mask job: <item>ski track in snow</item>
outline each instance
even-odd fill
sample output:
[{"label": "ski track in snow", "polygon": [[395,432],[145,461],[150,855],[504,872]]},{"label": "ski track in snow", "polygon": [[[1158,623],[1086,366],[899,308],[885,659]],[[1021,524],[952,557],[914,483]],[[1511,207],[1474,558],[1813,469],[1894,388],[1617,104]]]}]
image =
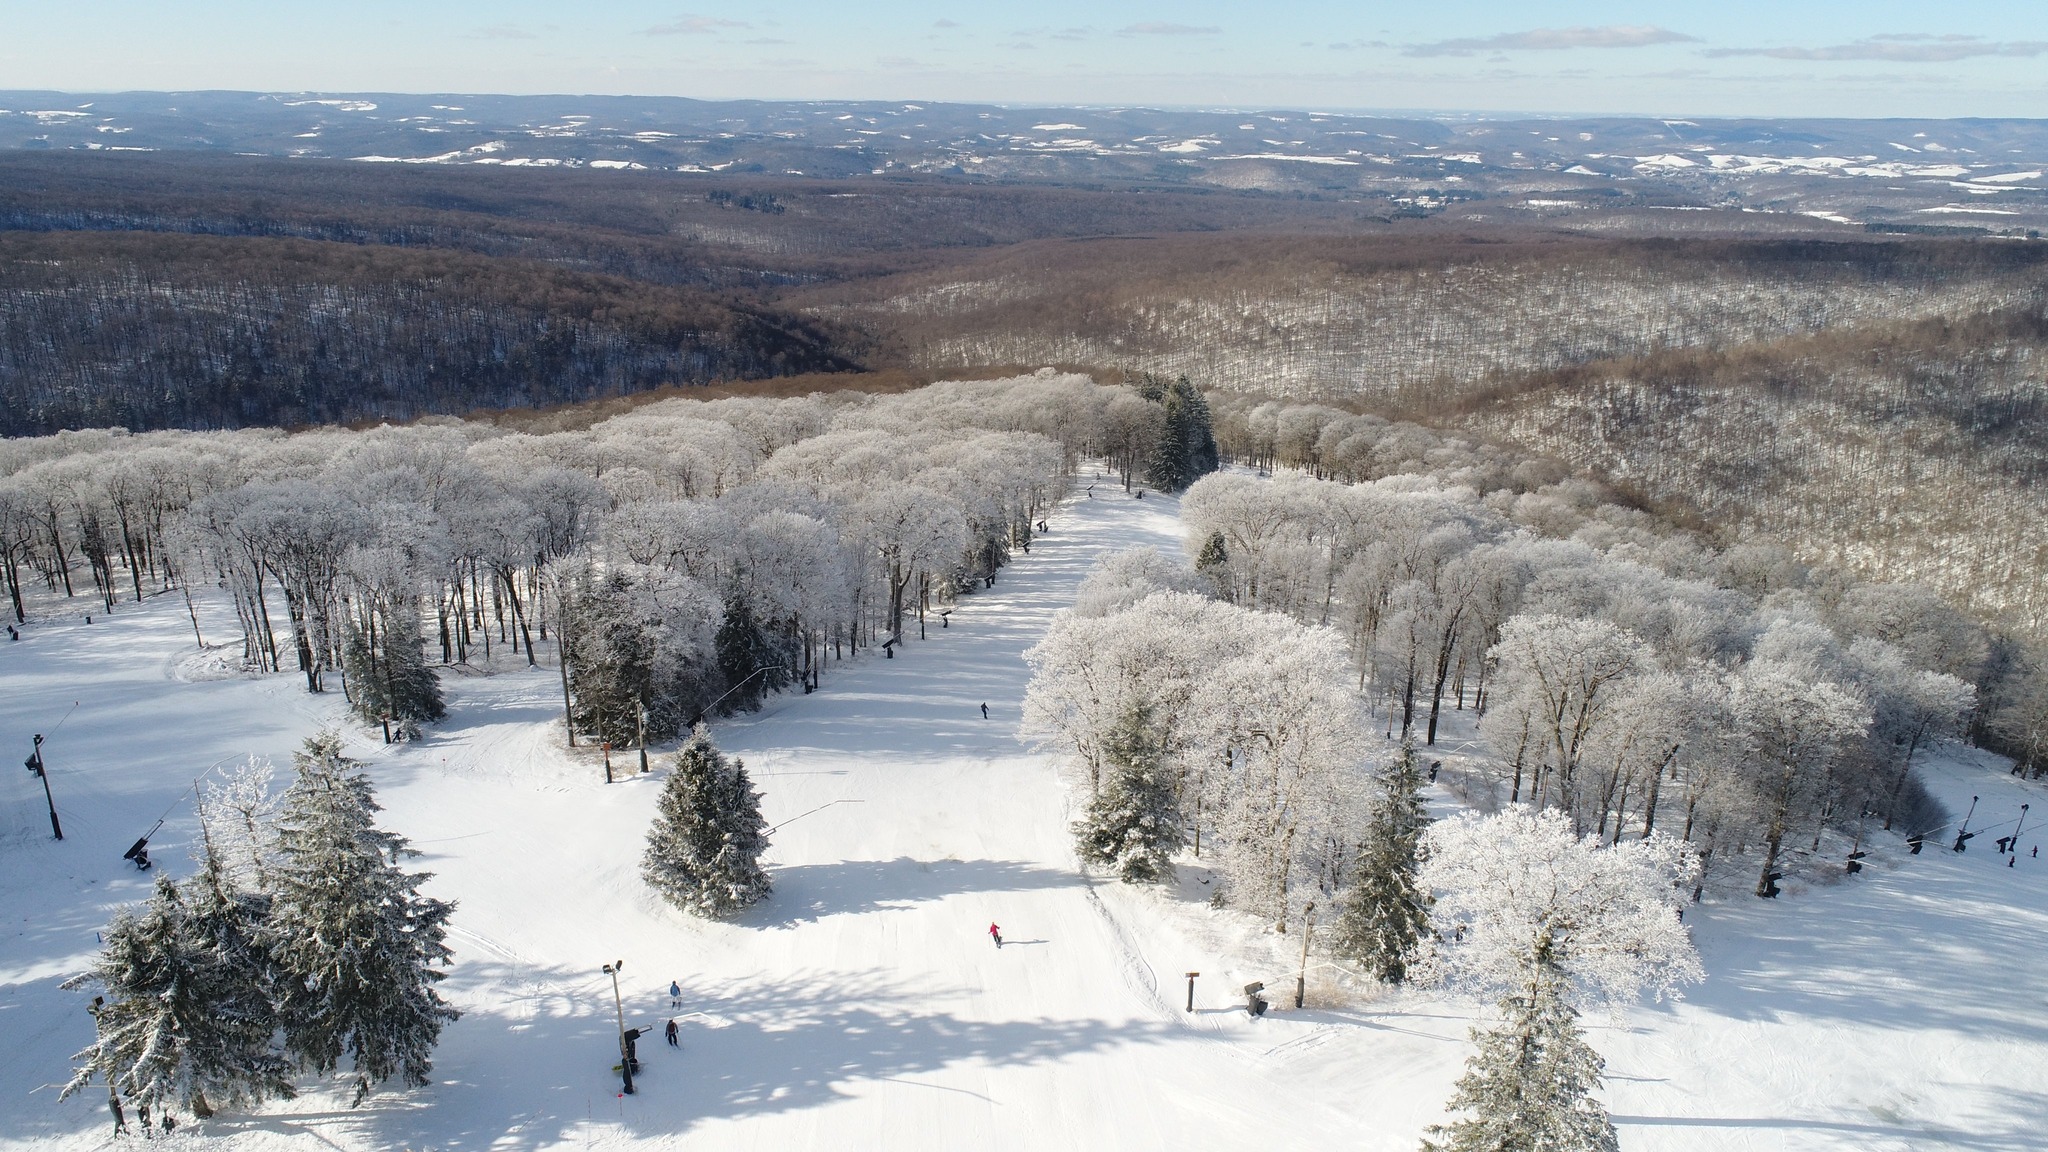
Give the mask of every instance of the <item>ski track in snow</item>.
[{"label": "ski track in snow", "polygon": [[[378,781],[386,826],[414,839],[433,894],[458,901],[445,995],[466,1014],[444,1034],[430,1089],[376,1094],[359,1110],[318,1086],[257,1116],[220,1117],[207,1126],[234,1148],[1034,1149],[1051,1141],[1115,1149],[1411,1148],[1451,1091],[1476,1007],[1411,998],[1291,1012],[1292,968],[1273,967],[1271,941],[1243,941],[1228,915],[1079,875],[1067,836],[1068,804],[1051,762],[1014,738],[1027,673],[1022,657],[1097,557],[1122,546],[1180,547],[1174,500],[1131,500],[1105,480],[1102,499],[1071,499],[1032,550],[897,657],[827,665],[823,689],[714,726],[720,745],[748,761],[772,824],[775,897],[730,925],[696,922],[662,905],[638,880],[638,857],[667,756],[607,787],[597,752],[561,746],[559,677],[552,668],[444,676],[452,715],[419,744],[386,749],[359,726],[345,730]],[[1692,912],[1710,979],[1685,1002],[1587,1023],[1610,1065],[1606,1096],[1628,1149],[2038,1149],[2048,1145],[2048,930],[2041,861],[2002,868],[1984,836],[1970,853],[1910,857],[1888,840],[1861,879],[1779,900],[1714,903]],[[150,879],[120,862],[120,852],[214,760],[256,752],[287,768],[296,741],[339,715],[339,693],[310,698],[295,677],[183,679],[192,638],[180,599],[163,597],[95,623],[40,624],[0,652],[0,744],[22,752],[41,729],[68,840],[52,843],[34,779],[9,771],[0,782],[0,1147],[104,1147],[109,1127],[98,1088],[55,1104],[71,1055],[91,1037],[82,997],[55,986],[87,963],[111,908],[146,896]],[[1935,764],[1929,783],[1960,812],[1979,793],[1982,827],[2029,798],[2048,817],[2048,790],[2015,782],[1973,753]],[[618,1096],[612,985],[599,966],[622,959],[626,1022],[648,1029],[638,1094]],[[185,874],[194,821],[181,803],[151,847],[166,870]],[[1267,981],[1274,1014],[1253,1022],[1238,1009],[1237,984]],[[225,606],[205,604],[209,640],[231,634]],[[1181,1012],[1186,970],[1202,970],[1195,1014]],[[657,1035],[670,1015],[683,1023],[680,1053]],[[668,1008],[669,980],[683,984],[684,1008]],[[1009,943],[997,951],[985,934],[993,919]]]}]

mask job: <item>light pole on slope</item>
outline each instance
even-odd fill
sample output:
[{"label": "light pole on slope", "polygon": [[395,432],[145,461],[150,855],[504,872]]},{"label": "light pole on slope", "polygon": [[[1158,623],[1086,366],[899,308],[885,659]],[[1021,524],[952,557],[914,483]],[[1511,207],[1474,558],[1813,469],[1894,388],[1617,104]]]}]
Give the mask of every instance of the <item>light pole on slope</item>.
[{"label": "light pole on slope", "polygon": [[632,1059],[626,1043],[623,1019],[622,1001],[619,993],[618,976],[623,967],[623,960],[602,966],[602,971],[612,978],[618,1027],[619,1047],[623,1080],[623,1093],[632,1095],[635,1091],[633,1082]]}]

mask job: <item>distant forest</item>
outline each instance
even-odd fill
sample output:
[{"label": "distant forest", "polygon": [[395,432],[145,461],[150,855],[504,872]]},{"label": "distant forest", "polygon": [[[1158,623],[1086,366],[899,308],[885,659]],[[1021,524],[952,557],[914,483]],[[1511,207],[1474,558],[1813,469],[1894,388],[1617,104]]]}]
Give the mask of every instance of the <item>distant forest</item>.
[{"label": "distant forest", "polygon": [[342,422],[577,401],[677,384],[844,370],[854,366],[845,337],[830,325],[683,288],[642,284],[515,259],[489,259],[456,253],[304,241],[151,234],[16,234],[0,235],[0,434],[22,435],[93,426],[196,429]]},{"label": "distant forest", "polygon": [[611,398],[623,404],[658,388],[799,376],[813,387],[932,379],[1053,363],[1117,380],[1136,373],[1185,374],[1205,390],[1402,420],[1546,454],[1698,523],[1790,541],[1803,559],[1880,580],[1924,582],[2003,627],[2048,636],[2048,499],[2048,243],[1935,236],[1804,234],[1798,213],[1665,213],[1668,236],[1643,238],[1638,216],[1501,224],[1388,216],[1387,203],[1181,187],[1013,185],[906,176],[843,181],[789,176],[422,167],[210,156],[0,153],[0,435],[115,424],[136,430],[369,421]]}]

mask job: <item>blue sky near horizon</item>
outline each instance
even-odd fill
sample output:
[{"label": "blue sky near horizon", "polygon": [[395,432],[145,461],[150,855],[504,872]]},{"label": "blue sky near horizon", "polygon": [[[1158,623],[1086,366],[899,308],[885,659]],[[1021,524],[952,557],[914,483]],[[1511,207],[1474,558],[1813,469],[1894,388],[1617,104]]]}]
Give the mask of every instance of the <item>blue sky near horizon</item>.
[{"label": "blue sky near horizon", "polygon": [[638,94],[710,98],[947,100],[1023,104],[1316,107],[1332,109],[1698,115],[2048,117],[2048,3],[1995,0],[1907,3],[1900,0],[1727,0],[1714,4],[1444,0],[1423,4],[1182,0],[1176,3],[828,3],[823,0],[624,2],[569,5],[518,0],[365,0],[343,5],[274,0],[105,0],[89,5],[0,0],[0,88],[189,89]]}]

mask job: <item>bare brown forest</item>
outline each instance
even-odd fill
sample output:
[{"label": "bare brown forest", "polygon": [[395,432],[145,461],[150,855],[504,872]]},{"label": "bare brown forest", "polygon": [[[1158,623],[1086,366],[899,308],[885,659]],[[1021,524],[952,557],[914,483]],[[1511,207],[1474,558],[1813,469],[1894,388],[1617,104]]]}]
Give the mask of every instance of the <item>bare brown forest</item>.
[{"label": "bare brown forest", "polygon": [[[1920,580],[2023,632],[2048,628],[2043,590],[2044,345],[2048,244],[1973,238],[1856,236],[1795,218],[1628,210],[1562,227],[1401,218],[1383,201],[1162,188],[398,167],[185,156],[120,157],[0,155],[0,402],[8,434],[90,425],[199,428],[363,420],[632,398],[671,388],[796,377],[812,388],[853,379],[891,387],[998,366],[1060,364],[1104,372],[1185,373],[1206,389],[1339,405],[1515,442],[1734,532],[1777,535],[1817,561],[1885,580]],[[1646,239],[1637,234],[1661,215],[1671,235]]]}]

